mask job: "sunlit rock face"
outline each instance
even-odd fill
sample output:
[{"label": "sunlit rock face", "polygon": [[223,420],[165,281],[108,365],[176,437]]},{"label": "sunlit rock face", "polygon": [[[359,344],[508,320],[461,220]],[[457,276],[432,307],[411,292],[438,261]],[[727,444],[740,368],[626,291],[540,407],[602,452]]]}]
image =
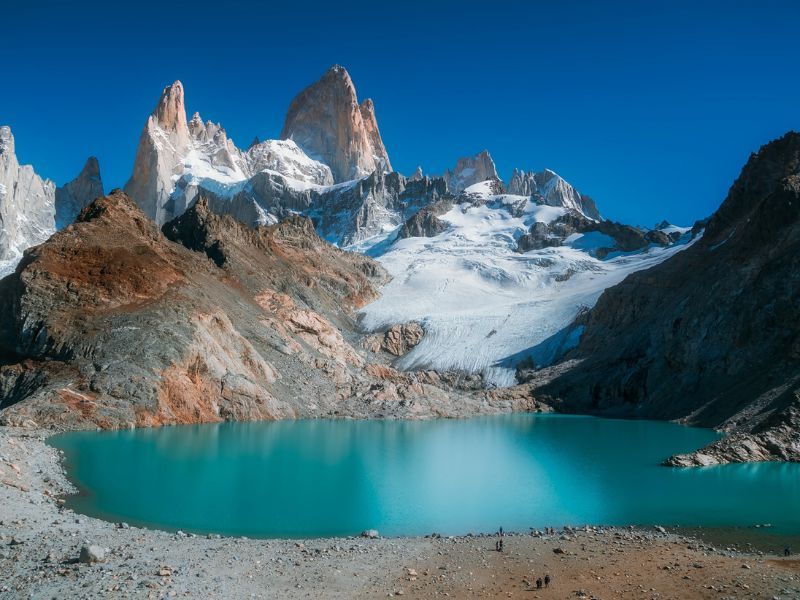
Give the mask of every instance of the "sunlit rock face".
[{"label": "sunlit rock face", "polygon": [[369,98],[359,104],[354,84],[346,70],[338,65],[333,65],[319,80],[302,91],[290,104],[281,136],[285,140],[292,140],[310,156],[328,165],[336,182],[361,178],[376,171],[380,173],[392,171],[391,164],[379,132],[373,102]]}]

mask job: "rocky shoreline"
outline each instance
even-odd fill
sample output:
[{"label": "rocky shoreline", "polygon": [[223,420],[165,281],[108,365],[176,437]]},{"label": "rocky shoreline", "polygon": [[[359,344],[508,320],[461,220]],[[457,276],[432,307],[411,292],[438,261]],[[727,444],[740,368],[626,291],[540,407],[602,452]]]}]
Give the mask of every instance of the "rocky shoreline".
[{"label": "rocky shoreline", "polygon": [[[260,540],[150,530],[85,517],[63,507],[61,496],[75,492],[61,468],[59,452],[45,443],[50,431],[0,427],[0,573],[0,598],[106,597],[137,598],[205,597],[372,598],[402,595],[413,598],[450,597],[702,598],[753,597],[794,598],[800,596],[800,561],[748,550],[748,546],[715,548],[689,534],[661,529],[605,528],[562,529],[551,535],[533,531],[506,535],[504,553],[495,552],[492,534],[447,537]],[[549,589],[536,591],[535,580],[547,573],[554,579]],[[776,553],[784,541],[776,538]]]}]

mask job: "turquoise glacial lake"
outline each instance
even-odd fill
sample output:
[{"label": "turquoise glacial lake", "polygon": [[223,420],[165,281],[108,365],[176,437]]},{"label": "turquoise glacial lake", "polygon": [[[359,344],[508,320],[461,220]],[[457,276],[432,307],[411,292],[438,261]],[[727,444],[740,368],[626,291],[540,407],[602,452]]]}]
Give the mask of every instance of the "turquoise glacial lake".
[{"label": "turquoise glacial lake", "polygon": [[671,454],[693,450],[719,437],[715,432],[662,422],[612,420],[575,416],[518,414],[461,420],[439,420],[422,422],[321,420],[221,424],[110,432],[75,432],[52,437],[49,443],[65,452],[67,473],[80,492],[66,500],[68,506],[80,513],[154,528],[257,537],[307,537],[352,535],[373,527],[383,535],[459,534],[495,531],[499,526],[518,531],[548,526],[581,525],[747,526],[770,523],[774,533],[800,534],[800,464],[747,464],[688,469],[660,467],[659,463]]}]

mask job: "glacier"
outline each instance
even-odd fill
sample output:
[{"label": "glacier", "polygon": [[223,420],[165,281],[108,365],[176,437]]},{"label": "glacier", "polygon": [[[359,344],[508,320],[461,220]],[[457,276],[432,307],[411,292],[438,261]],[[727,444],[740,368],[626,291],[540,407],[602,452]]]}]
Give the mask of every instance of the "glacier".
[{"label": "glacier", "polygon": [[493,194],[487,181],[464,190],[476,201],[459,203],[439,218],[449,226],[439,235],[428,238],[417,237],[397,240],[376,258],[392,276],[378,300],[362,308],[357,317],[366,331],[380,331],[400,322],[419,321],[426,332],[421,342],[394,364],[399,369],[455,370],[482,374],[489,386],[515,385],[516,364],[529,357],[537,367],[548,364],[577,341],[581,331],[569,328],[580,311],[593,306],[603,290],[623,280],[628,274],[658,264],[694,242],[687,228],[680,229],[681,239],[667,248],[652,245],[638,252],[609,254],[603,261],[595,256],[593,250],[609,244],[602,233],[575,234],[565,240],[564,245],[520,253],[516,251],[516,240],[536,222],[551,223],[568,209],[533,202],[529,196]]}]

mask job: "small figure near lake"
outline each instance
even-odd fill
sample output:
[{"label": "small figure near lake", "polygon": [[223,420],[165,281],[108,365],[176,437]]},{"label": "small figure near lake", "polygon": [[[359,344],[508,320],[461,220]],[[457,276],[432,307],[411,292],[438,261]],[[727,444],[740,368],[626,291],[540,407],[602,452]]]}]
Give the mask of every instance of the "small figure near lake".
[{"label": "small figure near lake", "polygon": [[784,556],[787,557],[791,555],[791,550],[788,546],[784,548]]},{"label": "small figure near lake", "polygon": [[536,589],[541,589],[543,585],[543,581],[541,577],[538,577],[536,581]]},{"label": "small figure near lake", "polygon": [[544,578],[544,582],[545,588],[549,587],[550,581],[551,583],[551,578],[549,574],[546,574]]}]

